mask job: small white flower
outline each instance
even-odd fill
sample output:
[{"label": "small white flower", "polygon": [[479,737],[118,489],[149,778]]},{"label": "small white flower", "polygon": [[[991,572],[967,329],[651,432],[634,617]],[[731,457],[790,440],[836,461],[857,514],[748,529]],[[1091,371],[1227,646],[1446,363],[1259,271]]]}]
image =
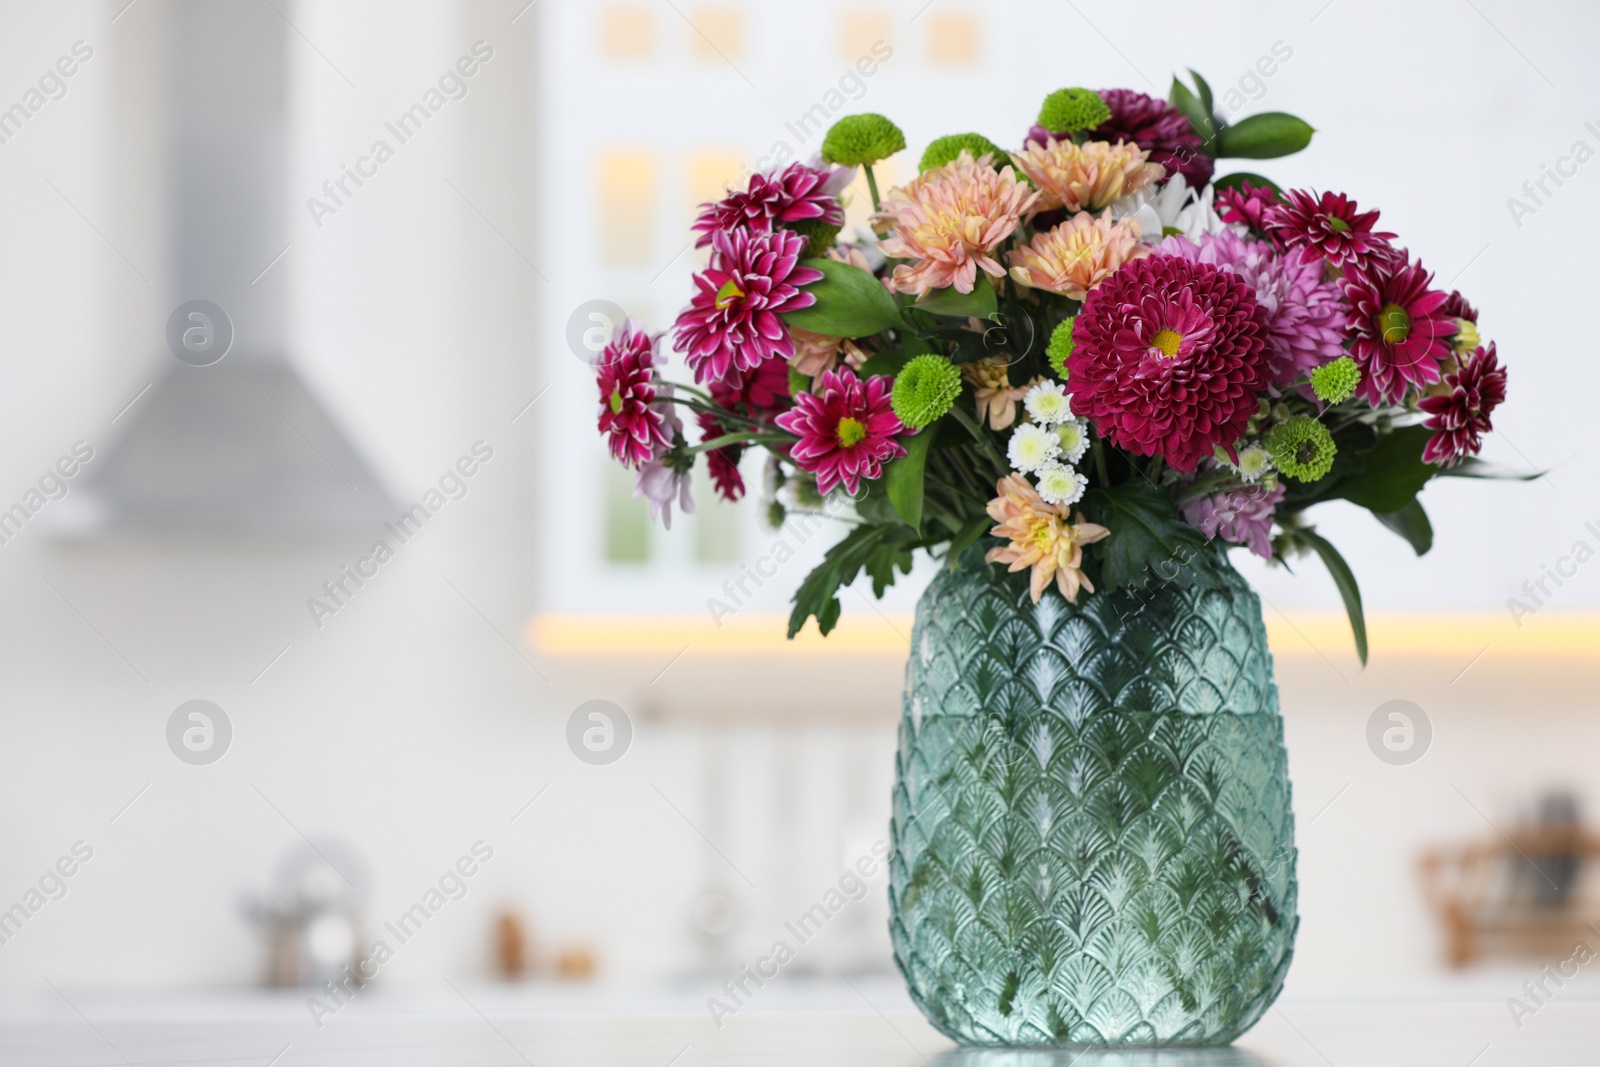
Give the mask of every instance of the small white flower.
[{"label": "small white flower", "polygon": [[1146,244],[1158,244],[1167,236],[1178,234],[1196,242],[1202,235],[1218,233],[1227,226],[1214,209],[1214,189],[1208,185],[1198,192],[1188,187],[1182,174],[1176,174],[1163,185],[1150,187],[1115,201],[1111,206],[1114,218],[1135,217],[1141,224],[1141,241]]},{"label": "small white flower", "polygon": [[1063,383],[1045,378],[1028,390],[1024,397],[1025,409],[1034,422],[1048,426],[1060,423],[1072,417],[1070,396],[1066,393]]},{"label": "small white flower", "polygon": [[1272,469],[1270,454],[1262,445],[1251,445],[1238,450],[1238,462],[1229,464],[1246,483],[1257,483],[1266,472]]},{"label": "small white flower", "polygon": [[1048,504],[1069,506],[1078,502],[1086,492],[1087,480],[1073,468],[1057,463],[1048,463],[1039,470],[1037,488],[1040,497]]},{"label": "small white flower", "polygon": [[1008,458],[1015,470],[1025,473],[1034,472],[1055,458],[1060,453],[1060,441],[1053,431],[1034,424],[1022,424],[1014,431],[1008,445]]},{"label": "small white flower", "polygon": [[1087,423],[1083,419],[1069,418],[1056,427],[1055,431],[1060,445],[1060,456],[1067,464],[1075,464],[1082,459],[1090,446]]}]

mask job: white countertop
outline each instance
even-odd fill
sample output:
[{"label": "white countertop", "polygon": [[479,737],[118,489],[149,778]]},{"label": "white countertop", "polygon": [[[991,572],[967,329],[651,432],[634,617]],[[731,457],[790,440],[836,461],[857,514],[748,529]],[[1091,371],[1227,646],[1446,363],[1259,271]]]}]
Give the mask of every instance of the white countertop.
[{"label": "white countertop", "polygon": [[1283,999],[1232,1049],[1080,1055],[1076,1052],[1026,1053],[956,1049],[922,1020],[896,985],[881,978],[770,990],[717,1029],[701,1001],[686,993],[593,991],[580,988],[453,986],[433,994],[367,990],[317,1028],[301,994],[241,992],[181,994],[105,993],[71,990],[0,999],[0,1062],[10,1067],[107,1067],[119,1064],[280,1067],[439,1065],[443,1067],[488,1067],[601,1065],[657,1067],[759,1067],[763,1065],[870,1065],[874,1067],[1043,1067],[1047,1065],[1213,1065],[1459,1067],[1589,1067],[1600,1064],[1600,1000],[1585,994],[1558,998],[1516,1027],[1502,999],[1405,997]]}]

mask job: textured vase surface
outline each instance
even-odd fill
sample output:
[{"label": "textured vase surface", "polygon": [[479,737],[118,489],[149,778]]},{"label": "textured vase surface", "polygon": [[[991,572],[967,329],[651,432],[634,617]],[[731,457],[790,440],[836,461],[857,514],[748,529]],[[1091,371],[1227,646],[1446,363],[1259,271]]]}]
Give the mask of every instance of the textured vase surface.
[{"label": "textured vase surface", "polygon": [[1297,924],[1293,828],[1281,718],[1258,598],[1229,566],[1220,588],[1181,587],[1152,581],[1129,593],[1081,595],[1073,606],[1051,588],[1034,606],[1022,576],[980,564],[941,572],[919,602],[907,673],[893,804],[890,929],[897,963],[919,1008],[939,1030],[962,1044],[997,1046],[1110,1046],[1227,1044],[1258,1020],[1282,988]]}]

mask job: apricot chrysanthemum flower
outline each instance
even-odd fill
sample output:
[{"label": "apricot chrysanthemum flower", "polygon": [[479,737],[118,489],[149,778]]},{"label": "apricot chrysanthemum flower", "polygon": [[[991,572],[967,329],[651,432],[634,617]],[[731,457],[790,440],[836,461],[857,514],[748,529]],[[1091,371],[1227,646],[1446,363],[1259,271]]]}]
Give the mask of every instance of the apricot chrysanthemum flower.
[{"label": "apricot chrysanthemum flower", "polygon": [[1140,243],[1143,228],[1134,216],[1114,221],[1109,208],[1098,217],[1082,212],[1045,233],[1036,235],[1030,245],[1020,247],[1009,254],[1012,278],[1020,285],[1054,292],[1079,301],[1125,263],[1150,254],[1150,249]]},{"label": "apricot chrysanthemum flower", "polygon": [[979,424],[987,421],[992,429],[1002,432],[1015,422],[1018,404],[1040,379],[1015,387],[1009,382],[1007,357],[1002,354],[959,365],[963,376],[973,388]]},{"label": "apricot chrysanthemum flower", "polygon": [[924,176],[907,188],[895,191],[874,218],[892,227],[880,248],[888,257],[915,261],[895,267],[889,283],[892,290],[917,294],[951,286],[963,294],[972,292],[978,268],[993,276],[1004,277],[1005,269],[990,253],[1017,228],[1023,214],[1033,207],[1038,195],[1007,166],[1000,170],[973,160],[969,152],[963,151],[956,161]]},{"label": "apricot chrysanthemum flower", "polygon": [[1083,546],[1105,538],[1111,532],[1104,526],[1083,521],[1081,512],[1073,522],[1068,506],[1047,504],[1025,477],[1019,474],[1010,474],[997,483],[998,496],[987,504],[988,515],[998,523],[990,534],[1009,539],[1009,544],[995,547],[986,554],[985,561],[1006,563],[1011,573],[1030,568],[1030,596],[1036,604],[1053,577],[1062,596],[1074,603],[1080,587],[1094,593],[1093,583],[1081,572]]},{"label": "apricot chrysanthemum flower", "polygon": [[1125,196],[1135,193],[1161,180],[1167,174],[1161,164],[1148,162],[1149,152],[1132,142],[1087,141],[1081,144],[1050,137],[1042,144],[1031,142],[1019,153],[1012,154],[1011,160],[1039,188],[1039,200],[1034,206],[1039,212],[1061,207],[1071,211],[1098,210]]}]

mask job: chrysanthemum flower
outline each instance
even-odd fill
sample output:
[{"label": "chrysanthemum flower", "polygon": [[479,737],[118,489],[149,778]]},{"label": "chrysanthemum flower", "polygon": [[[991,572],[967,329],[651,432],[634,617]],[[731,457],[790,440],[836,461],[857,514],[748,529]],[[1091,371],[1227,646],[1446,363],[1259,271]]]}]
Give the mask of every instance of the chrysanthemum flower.
[{"label": "chrysanthemum flower", "polygon": [[1112,113],[1110,119],[1091,132],[1095,138],[1114,141],[1132,141],[1148,151],[1151,162],[1162,165],[1168,175],[1181,172],[1191,188],[1197,189],[1209,183],[1213,173],[1213,160],[1203,152],[1204,139],[1194,131],[1187,117],[1166,101],[1129,89],[1111,89],[1098,92]]},{"label": "chrysanthemum flower", "polygon": [[836,228],[843,225],[846,216],[837,195],[850,179],[851,173],[847,168],[817,169],[795,161],[781,170],[752,175],[745,190],[731,193],[720,201],[702,204],[692,229],[699,234],[697,247],[710,244],[715,233],[741,227],[767,233],[777,225],[816,220]]},{"label": "chrysanthemum flower", "polygon": [[1336,443],[1327,427],[1317,419],[1307,416],[1295,416],[1273,427],[1264,442],[1278,470],[1289,476],[1306,483],[1317,482],[1328,474],[1337,455]]},{"label": "chrysanthemum flower", "polygon": [[1268,233],[1266,217],[1268,211],[1280,203],[1277,195],[1268,187],[1256,187],[1246,179],[1237,186],[1222,190],[1215,195],[1218,214],[1225,222],[1243,224],[1256,233]]},{"label": "chrysanthemum flower", "polygon": [[962,151],[967,151],[976,161],[986,155],[992,160],[1001,157],[1002,150],[986,137],[977,133],[964,133],[941,136],[928,145],[919,163],[919,173],[944,166],[959,158]]},{"label": "chrysanthemum flower", "polygon": [[894,378],[891,396],[892,408],[903,424],[911,430],[919,430],[945,414],[950,408],[961,391],[962,379],[959,369],[943,356],[927,353],[911,359]]},{"label": "chrysanthemum flower", "polygon": [[1280,254],[1268,244],[1229,230],[1203,237],[1199,245],[1180,237],[1168,237],[1157,250],[1225,268],[1241,276],[1250,286],[1266,317],[1273,382],[1286,388],[1318,366],[1343,355],[1343,341],[1349,310],[1339,286],[1325,278],[1322,261]]},{"label": "chrysanthemum flower", "polygon": [[1286,495],[1286,487],[1281,484],[1271,488],[1255,485],[1239,489],[1232,489],[1182,502],[1179,507],[1186,520],[1209,538],[1221,537],[1224,541],[1248,546],[1253,553],[1265,559],[1273,557],[1270,537],[1276,506]]},{"label": "chrysanthemum flower", "polygon": [[1303,190],[1289,190],[1285,201],[1272,206],[1265,213],[1265,220],[1270,232],[1290,249],[1304,249],[1309,254],[1321,256],[1340,267],[1362,262],[1375,253],[1386,249],[1396,234],[1373,231],[1379,211],[1358,212],[1356,202],[1343,194],[1325,192],[1319,196]]},{"label": "chrysanthemum flower", "polygon": [[1070,418],[1056,426],[1054,430],[1060,443],[1060,460],[1069,464],[1076,464],[1090,448],[1089,429],[1086,421],[1078,418]]},{"label": "chrysanthemum flower", "polygon": [[1083,521],[1081,514],[1075,523],[1067,506],[1047,504],[1022,474],[1011,474],[997,482],[998,496],[987,504],[987,513],[997,524],[990,534],[1007,539],[1009,543],[992,549],[985,556],[986,562],[1005,562],[1012,573],[1030,568],[1030,596],[1036,604],[1053,577],[1062,596],[1074,603],[1080,587],[1092,593],[1095,587],[1082,572],[1082,546],[1101,540],[1111,533],[1106,527]]},{"label": "chrysanthemum flower", "polygon": [[1041,498],[1048,504],[1069,506],[1081,500],[1087,488],[1087,480],[1077,471],[1071,467],[1057,462],[1050,462],[1037,472],[1037,490]]},{"label": "chrysanthemum flower", "polygon": [[[745,492],[745,484],[739,469],[739,461],[743,453],[743,445],[734,444],[706,450],[708,472],[716,492],[722,499],[731,502],[741,499]],[[701,431],[701,442],[710,441],[725,435],[730,432],[709,412],[698,412],[697,418]]]},{"label": "chrysanthemum flower", "polygon": [[[694,457],[686,451],[682,423],[671,404],[658,404],[663,418],[663,429],[670,443],[668,447],[661,449],[651,460],[640,467],[636,476],[634,496],[649,500],[653,519],[661,521],[664,527],[670,530],[673,504],[675,500],[684,513],[694,513],[694,504],[691,493],[691,477]],[[660,386],[661,398],[671,397],[673,389],[670,384]]]},{"label": "chrysanthemum flower", "polygon": [[1419,264],[1405,259],[1369,258],[1364,265],[1347,267],[1342,286],[1350,307],[1349,332],[1352,342],[1350,352],[1362,372],[1360,394],[1374,405],[1400,402],[1409,386],[1422,386],[1439,381],[1442,362],[1451,355],[1451,342],[1457,330],[1456,322],[1443,313],[1446,295],[1429,288],[1433,277]]},{"label": "chrysanthemum flower", "polygon": [[1419,405],[1428,416],[1423,425],[1436,431],[1425,446],[1422,458],[1426,462],[1450,467],[1469,455],[1475,455],[1480,451],[1482,434],[1492,431],[1490,414],[1506,398],[1507,372],[1499,366],[1495,347],[1492,342],[1487,348],[1479,348],[1464,360],[1459,371],[1445,375],[1443,386],[1447,391],[1423,397]]},{"label": "chrysanthemum flower", "polygon": [[814,377],[839,365],[841,359],[853,369],[865,361],[866,355],[853,340],[835,336],[817,333],[798,327],[790,327],[790,332],[795,348],[790,364],[797,372],[807,377]]},{"label": "chrysanthemum flower", "polygon": [[1017,427],[1008,442],[1007,457],[1013,469],[1026,473],[1031,473],[1039,470],[1054,459],[1060,453],[1060,440],[1052,430],[1035,424],[1024,424]]},{"label": "chrysanthemum flower", "polygon": [[1230,461],[1229,465],[1243,481],[1253,484],[1259,482],[1266,473],[1272,469],[1271,453],[1259,443],[1237,449],[1237,461]]},{"label": "chrysanthemum flower", "polygon": [[1058,140],[1052,136],[1042,145],[1030,142],[1021,153],[1011,155],[1012,162],[1039,188],[1039,198],[1033,207],[1038,211],[1064,208],[1069,211],[1098,210],[1125,196],[1135,193],[1161,180],[1165,173],[1160,165],[1148,162],[1148,152],[1131,142],[1088,141],[1080,145],[1070,140]]},{"label": "chrysanthemum flower", "polygon": [[674,343],[702,383],[724,380],[738,381],[741,374],[776,356],[788,359],[793,353],[793,341],[778,314],[808,307],[815,303],[815,296],[798,288],[822,278],[821,271],[797,265],[807,239],[797,234],[779,230],[763,234],[744,229],[714,233],[711,266],[693,278],[697,291],[675,324]]},{"label": "chrysanthemum flower", "polygon": [[1050,93],[1043,102],[1037,119],[1038,124],[1058,137],[1094,127],[1110,120],[1112,112],[1100,95],[1091,90],[1080,88],[1063,88]]},{"label": "chrysanthemum flower", "polygon": [[1009,428],[1015,420],[1017,405],[1034,383],[1012,386],[1009,381],[1005,359],[991,357],[960,365],[963,378],[974,387],[974,398],[980,424],[986,420],[992,429],[999,431]]},{"label": "chrysanthemum flower", "polygon": [[662,412],[656,407],[657,391],[654,374],[659,335],[653,337],[640,330],[630,318],[619,328],[602,352],[596,370],[600,397],[599,430],[607,436],[611,455],[624,465],[634,467],[648,462],[671,444],[671,437]]},{"label": "chrysanthemum flower", "polygon": [[1042,425],[1052,426],[1072,418],[1070,398],[1061,383],[1053,380],[1041,380],[1027,391],[1023,399],[1025,409],[1033,421]]},{"label": "chrysanthemum flower", "polygon": [[1067,375],[1066,365],[1075,345],[1072,336],[1073,319],[1068,318],[1057,325],[1053,330],[1046,349],[1047,360],[1058,376],[1064,379]]},{"label": "chrysanthemum flower", "polygon": [[1360,370],[1353,359],[1346,355],[1313,370],[1311,374],[1311,386],[1317,399],[1329,404],[1339,404],[1353,396],[1361,380]]},{"label": "chrysanthemum flower", "polygon": [[888,257],[916,261],[896,267],[891,278],[891,289],[920,295],[932,289],[954,286],[959,293],[972,292],[978,268],[992,276],[1003,276],[1004,269],[991,253],[1019,225],[1023,213],[1033,206],[1038,195],[1016,177],[1009,165],[1000,171],[975,161],[964,150],[955,162],[926,173],[914,184],[891,195],[874,219],[891,224],[892,233],[880,246]]},{"label": "chrysanthemum flower", "polygon": [[1230,445],[1240,437],[1259,408],[1257,392],[1266,385],[1270,372],[1265,319],[1247,283],[1232,271],[1167,255],[1155,255],[1129,263],[1090,294],[1076,320],[1067,387],[1075,414],[1090,419],[1111,442],[1138,455],[1161,455],[1176,471],[1189,472],[1218,445]]},{"label": "chrysanthemum flower", "polygon": [[1079,301],[1126,262],[1149,254],[1150,250],[1140,243],[1141,230],[1139,222],[1131,217],[1114,222],[1108,209],[1097,217],[1083,211],[1050,230],[1035,236],[1030,244],[1013,250],[1009,255],[1012,279],[1020,285],[1051,291]]},{"label": "chrysanthemum flower", "polygon": [[767,360],[743,374],[737,383],[725,380],[709,382],[707,390],[717,406],[756,418],[765,419],[791,406],[789,385],[788,366],[783,359],[774,357]]},{"label": "chrysanthemum flower", "polygon": [[884,462],[906,453],[896,439],[906,430],[891,408],[889,377],[883,374],[862,380],[849,370],[827,371],[813,383],[812,392],[798,395],[795,408],[777,417],[777,425],[801,438],[789,454],[799,468],[816,474],[818,491],[825,495],[841,483],[852,496],[858,491],[860,480],[880,478]]}]

